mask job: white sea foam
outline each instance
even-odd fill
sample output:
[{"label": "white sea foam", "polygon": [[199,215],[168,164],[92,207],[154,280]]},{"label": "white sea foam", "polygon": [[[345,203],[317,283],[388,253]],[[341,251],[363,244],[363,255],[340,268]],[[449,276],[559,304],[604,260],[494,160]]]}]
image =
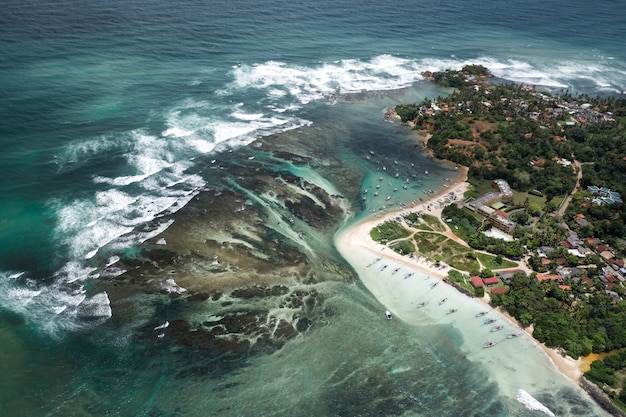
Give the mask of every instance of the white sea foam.
[{"label": "white sea foam", "polygon": [[368,61],[352,59],[320,64],[314,67],[290,66],[281,62],[273,61],[252,65],[240,65],[233,70],[234,82],[227,90],[253,88],[265,90],[270,98],[283,98],[287,96],[294,97],[300,104],[306,104],[314,100],[324,99],[328,94],[341,93],[352,93],[364,91],[397,89],[408,86],[417,80],[422,79],[421,73],[423,69],[420,63],[416,61],[389,55],[381,55]]},{"label": "white sea foam", "polygon": [[263,118],[263,113],[259,113],[251,114],[245,113],[238,111],[236,111],[231,114],[234,118],[242,120],[250,121],[257,120]]},{"label": "white sea foam", "polygon": [[[0,306],[22,315],[27,321],[39,327],[50,336],[61,337],[68,330],[77,330],[98,323],[110,317],[110,304],[105,293],[97,294],[92,297],[88,297],[80,281],[94,277],[92,268],[85,268],[76,263],[72,263],[64,266],[54,277],[52,284],[42,285],[31,279],[23,277],[19,282],[8,278],[13,274],[9,272],[0,272]],[[82,318],[90,317],[89,323],[77,319],[81,309],[83,313]],[[81,307],[86,300],[86,305]]]},{"label": "white sea foam", "polygon": [[[519,59],[502,60],[486,56],[463,60],[453,57],[447,59],[421,58],[412,59],[388,55],[381,55],[368,60],[349,59],[304,67],[276,61],[271,61],[249,65],[239,65],[232,70],[234,81],[222,94],[234,94],[235,91],[253,88],[265,92],[267,100],[274,102],[267,107],[277,112],[284,112],[289,106],[306,104],[312,101],[325,99],[330,95],[362,92],[391,90],[406,87],[423,78],[422,73],[426,71],[440,71],[448,69],[459,69],[468,64],[482,64],[491,70],[494,75],[513,82],[556,88],[569,88],[577,82],[588,78],[599,88],[619,90],[623,85],[613,82],[615,72],[606,61],[599,60],[595,62],[555,61],[546,60],[536,63]],[[626,74],[620,74],[619,79],[626,79]],[[285,103],[290,98],[292,103]]]},{"label": "white sea foam", "polygon": [[186,130],[179,127],[172,127],[162,132],[161,134],[166,137],[168,136],[179,137],[177,138],[189,136],[195,132],[192,130]]},{"label": "white sea foam", "polygon": [[177,284],[176,283],[174,279],[168,278],[170,279],[165,280],[165,282],[161,284],[161,288],[167,292],[170,293],[174,293],[181,294],[187,291],[185,288],[181,287]]},{"label": "white sea foam", "polygon": [[106,292],[102,292],[95,295],[91,297],[87,298],[79,305],[78,312],[78,316],[85,318],[107,318],[111,317],[112,313],[110,305],[110,301]]},{"label": "white sea foam", "polygon": [[530,395],[529,393],[522,389],[518,389],[517,400],[522,404],[529,410],[534,411],[540,411],[548,415],[548,416],[555,417],[554,413],[540,402]]}]

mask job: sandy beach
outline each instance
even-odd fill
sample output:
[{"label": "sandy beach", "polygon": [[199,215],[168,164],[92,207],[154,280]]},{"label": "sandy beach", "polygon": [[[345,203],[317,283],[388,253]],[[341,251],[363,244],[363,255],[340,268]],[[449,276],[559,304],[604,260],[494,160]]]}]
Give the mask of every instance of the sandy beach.
[{"label": "sandy beach", "polygon": [[[433,283],[427,285],[431,288],[416,285],[410,286],[406,284],[406,274],[403,279],[397,276],[380,279],[380,269],[373,273],[373,263],[381,264],[390,261],[402,267],[421,274],[427,278],[433,277],[442,280],[448,275],[449,267],[439,268],[419,257],[403,256],[372,240],[369,234],[371,229],[379,224],[397,217],[400,213],[419,210],[430,205],[429,214],[441,218],[441,213],[444,206],[438,202],[445,196],[454,195],[461,199],[469,186],[467,182],[467,169],[459,166],[459,173],[443,190],[412,207],[399,207],[376,217],[366,218],[345,230],[337,236],[336,243],[339,250],[353,265],[360,275],[362,281],[373,295],[396,316],[407,322],[415,323],[415,300],[420,299],[424,300],[424,293],[435,287]],[[528,335],[527,339],[543,351],[548,362],[552,364],[556,370],[578,385],[581,372],[582,361],[563,356],[555,349],[549,348],[532,338],[532,327],[523,330],[514,318],[500,308],[494,310],[488,303],[489,299],[488,295],[481,299],[466,296],[444,282],[438,282],[437,287],[448,287],[459,295],[455,297],[455,302],[471,307],[471,312],[490,311],[490,316],[497,315],[499,322],[506,322],[509,327],[522,330]],[[438,316],[438,320],[453,323],[449,308],[447,315]],[[465,244],[445,226],[447,236]],[[393,270],[400,270],[399,266]]]}]

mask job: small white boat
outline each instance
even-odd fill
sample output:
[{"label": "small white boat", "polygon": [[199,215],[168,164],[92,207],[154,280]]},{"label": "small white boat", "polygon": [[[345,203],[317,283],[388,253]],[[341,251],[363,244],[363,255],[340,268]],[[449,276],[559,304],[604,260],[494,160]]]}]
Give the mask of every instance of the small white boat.
[{"label": "small white boat", "polygon": [[520,334],[518,333],[512,333],[508,335],[507,334],[507,339],[510,339],[515,338],[520,336]]},{"label": "small white boat", "polygon": [[483,344],[483,348],[490,348],[496,345],[496,342],[488,341],[490,342],[487,342]]},{"label": "small white boat", "polygon": [[390,311],[388,310],[386,310],[385,315],[388,320],[391,320],[392,319],[392,315]]},{"label": "small white boat", "polygon": [[165,321],[164,323],[155,327],[154,330],[161,330],[166,328],[169,327],[169,321]]}]

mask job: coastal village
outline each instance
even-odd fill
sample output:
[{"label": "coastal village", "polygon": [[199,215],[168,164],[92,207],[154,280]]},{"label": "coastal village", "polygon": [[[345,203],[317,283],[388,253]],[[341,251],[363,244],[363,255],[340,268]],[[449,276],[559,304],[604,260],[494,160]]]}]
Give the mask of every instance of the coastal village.
[{"label": "coastal village", "polygon": [[[557,303],[570,310],[597,303],[599,293],[618,311],[626,296],[626,235],[601,233],[609,227],[620,229],[623,185],[617,178],[614,182],[582,178],[591,170],[602,165],[577,161],[572,143],[585,141],[585,132],[595,132],[609,126],[613,129],[619,124],[619,117],[607,105],[584,98],[551,95],[537,91],[532,86],[516,86],[519,96],[512,98],[494,94],[489,74],[483,67],[456,72],[424,73],[426,77],[442,85],[475,92],[474,99],[460,100],[458,96],[426,100],[418,105],[397,106],[387,117],[401,119],[428,139],[428,150],[436,157],[469,166],[469,187],[473,192],[455,196],[453,192],[414,209],[406,211],[371,230],[371,237],[402,255],[447,273],[446,281],[468,295],[480,297],[509,313],[536,338],[566,354],[575,356],[606,351],[601,346],[612,346],[614,357],[622,357],[622,342],[598,344],[596,340],[581,349],[559,345],[558,337],[549,337],[545,326],[538,328],[537,318],[524,313],[520,321],[519,292],[508,296],[512,288],[527,287],[532,282],[544,291],[544,300]],[[489,179],[485,172],[496,169],[503,149],[488,142],[494,136],[487,126],[496,106],[499,120],[513,124],[531,122],[534,127],[517,133],[524,140],[559,151],[567,147],[568,154],[550,151],[521,158],[531,172],[540,172],[548,165],[558,166],[558,175],[571,177],[567,186],[550,194],[539,187],[520,193],[504,178]],[[626,390],[621,389],[622,365],[605,372],[604,361],[596,361],[586,375],[595,385],[583,377],[579,382],[601,403],[614,414],[624,415],[623,408],[626,403]],[[477,248],[475,242],[484,238],[467,237],[476,232],[516,245],[521,250],[505,254]],[[549,244],[518,244],[531,240],[527,236],[537,234],[538,222],[551,223],[560,236]],[[445,125],[445,118],[470,121],[472,135],[459,138],[467,124],[461,128],[453,122],[441,129],[449,135],[438,143],[431,143],[437,124]],[[433,247],[420,230],[428,222],[430,235],[435,232],[448,237],[447,243]],[[544,201],[545,206],[529,211],[529,199]],[[477,192],[472,177],[483,175],[481,192]],[[460,261],[460,257],[476,259],[479,265],[467,263]],[[611,214],[607,221],[594,218],[599,213]],[[484,150],[491,150],[499,156],[482,157]],[[603,330],[592,337],[612,338]],[[453,245],[462,245],[465,251],[458,252]],[[607,378],[598,377],[600,367]],[[543,143],[537,140],[542,134],[546,139]],[[432,217],[437,206],[435,226]],[[470,232],[467,223],[476,224]],[[626,153],[617,160],[626,161]],[[517,215],[533,211],[531,216]]]}]

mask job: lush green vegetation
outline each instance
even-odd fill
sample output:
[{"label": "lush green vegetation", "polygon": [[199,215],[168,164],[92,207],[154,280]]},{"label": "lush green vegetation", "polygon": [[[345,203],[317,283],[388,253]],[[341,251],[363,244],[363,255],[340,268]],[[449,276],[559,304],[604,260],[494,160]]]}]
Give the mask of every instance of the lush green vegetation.
[{"label": "lush green vegetation", "polygon": [[626,347],[626,302],[615,303],[608,293],[598,291],[582,297],[589,291],[581,282],[570,285],[572,290],[563,290],[554,282],[537,282],[532,278],[519,275],[514,278],[507,293],[492,296],[492,302],[496,305],[502,305],[507,311],[524,325],[534,324],[533,336],[550,347],[561,347],[573,358],[593,352],[602,352]]},{"label": "lush green vegetation", "polygon": [[395,240],[408,237],[411,233],[395,221],[388,221],[384,223],[375,227],[370,231],[370,235],[373,240],[382,243],[386,243]]},{"label": "lush green vegetation", "polygon": [[[457,88],[452,94],[436,101],[438,107],[447,107],[448,111],[424,112],[433,105],[430,99],[402,110],[401,118],[416,122],[416,128],[427,130],[432,134],[427,144],[437,157],[453,161],[470,167],[469,178],[490,180],[500,178],[507,180],[514,189],[543,196],[548,201],[557,196],[564,196],[572,190],[575,183],[572,167],[560,164],[558,159],[563,158],[594,164],[593,169],[583,170],[583,187],[594,184],[608,187],[622,193],[626,193],[626,141],[622,140],[626,126],[626,99],[609,97],[602,98],[572,97],[566,93],[557,98],[515,85],[493,85],[486,88],[473,88],[469,74],[482,73],[483,69],[471,71],[465,68],[460,72],[448,71],[434,74],[433,78],[443,86],[453,86]],[[571,117],[569,112],[558,107],[563,102],[573,104],[590,103],[601,112],[612,112],[613,121],[571,126],[564,125]]]},{"label": "lush green vegetation", "polygon": [[[587,265],[583,272],[594,282],[589,286],[580,279],[568,279],[566,288],[553,281],[537,282],[534,277],[516,276],[506,294],[492,295],[493,303],[504,307],[523,324],[534,326],[534,337],[552,347],[559,347],[573,357],[590,353],[623,349],[601,361],[594,362],[586,377],[602,386],[623,407],[626,401],[626,301],[618,301],[626,290],[619,282],[612,288],[613,296],[606,292],[601,281],[605,261],[595,252],[582,258],[569,254],[561,243],[568,238],[568,229],[576,232],[580,238],[592,237],[611,245],[613,253],[620,259],[626,257],[626,208],[623,203],[597,205],[590,202],[594,197],[587,190],[588,186],[608,187],[626,197],[626,100],[622,97],[574,97],[566,92],[556,97],[517,85],[486,85],[487,70],[482,67],[467,67],[460,71],[447,71],[431,75],[440,86],[456,88],[449,96],[396,108],[402,120],[414,122],[415,128],[429,132],[428,147],[436,157],[469,166],[469,180],[473,186],[465,196],[475,198],[491,190],[491,180],[504,178],[512,187],[515,206],[510,217],[518,224],[513,234],[515,242],[509,243],[487,237],[482,232],[491,226],[476,214],[453,205],[446,207],[443,214],[454,232],[474,249],[485,250],[498,256],[485,257],[475,252],[463,252],[449,243],[418,233],[414,238],[421,252],[439,253],[438,260],[453,252],[455,259],[446,263],[478,274],[478,259],[488,270],[511,265],[503,256],[515,258],[523,255],[527,247],[532,253],[528,263],[535,271],[554,273],[556,264],[568,267]],[[553,215],[576,184],[577,165],[582,167],[581,187],[573,197],[562,217]],[[533,250],[543,246],[554,248],[547,264]],[[457,283],[465,282],[461,273],[450,271],[449,278]]]},{"label": "lush green vegetation", "polygon": [[390,247],[396,252],[402,255],[404,255],[415,252],[415,246],[410,241],[406,240],[401,240],[391,244]]},{"label": "lush green vegetation", "polygon": [[[446,262],[458,268],[478,272],[478,258],[484,267],[494,269],[511,265],[504,257],[515,258],[543,246],[554,248],[547,264],[536,254],[530,255],[529,264],[536,272],[553,272],[556,264],[565,266],[596,265],[583,271],[596,283],[593,290],[578,279],[568,281],[569,288],[560,286],[554,281],[536,282],[535,278],[518,276],[513,281],[507,293],[492,296],[493,303],[504,307],[524,325],[534,324],[534,337],[550,346],[562,348],[573,357],[590,353],[626,348],[626,301],[617,301],[604,290],[600,279],[605,261],[594,253],[582,258],[569,254],[561,244],[568,236],[568,229],[553,214],[574,188],[578,163],[582,168],[581,186],[562,217],[569,229],[577,232],[580,238],[593,237],[610,244],[618,258],[626,257],[626,211],[623,203],[597,205],[589,203],[594,197],[585,189],[590,185],[609,188],[626,196],[626,100],[622,97],[574,97],[566,93],[556,97],[516,85],[485,85],[485,68],[478,67],[432,74],[432,78],[441,86],[456,88],[449,96],[397,108],[401,120],[414,122],[416,128],[430,132],[428,147],[436,157],[469,166],[469,179],[473,186],[469,193],[476,197],[491,190],[491,180],[502,178],[513,188],[515,208],[510,215],[517,224],[512,243],[488,237],[481,233],[491,226],[473,213],[453,205],[446,207],[443,214],[454,232],[474,249],[487,251],[497,256],[483,257],[464,248],[465,252],[446,241],[419,233],[414,236],[420,251],[436,255],[442,261],[447,254],[454,254],[454,259]],[[619,390],[626,359],[625,353],[623,358],[619,357],[593,365],[588,378]],[[624,297],[625,288],[615,284],[613,291]],[[459,275],[450,278],[458,282],[463,278]],[[423,219],[418,228],[427,228]]]}]

